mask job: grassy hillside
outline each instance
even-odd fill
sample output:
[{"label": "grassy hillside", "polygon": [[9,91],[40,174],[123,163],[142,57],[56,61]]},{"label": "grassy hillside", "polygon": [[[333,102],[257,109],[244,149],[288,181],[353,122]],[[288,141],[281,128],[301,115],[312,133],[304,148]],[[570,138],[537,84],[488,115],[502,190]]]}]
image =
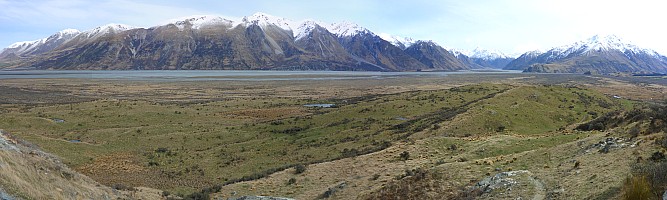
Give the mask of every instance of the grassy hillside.
[{"label": "grassy hillside", "polygon": [[525,135],[542,134],[552,131],[563,129],[568,125],[585,122],[611,111],[631,107],[631,102],[622,100],[613,101],[609,97],[593,91],[575,87],[551,86],[525,86],[516,88],[490,99],[477,103],[473,109],[451,121],[443,124],[443,129],[440,133],[449,136],[457,136],[487,134],[497,132]]},{"label": "grassy hillside", "polygon": [[[2,167],[0,167],[0,188],[2,188],[0,198],[19,199],[153,199],[160,198],[161,191],[148,188],[127,188],[116,185],[112,187],[101,185],[95,181],[77,172],[62,164],[58,158],[37,148],[33,145],[4,132],[0,131],[0,161],[2,161]],[[5,191],[11,196],[5,196]]]}]

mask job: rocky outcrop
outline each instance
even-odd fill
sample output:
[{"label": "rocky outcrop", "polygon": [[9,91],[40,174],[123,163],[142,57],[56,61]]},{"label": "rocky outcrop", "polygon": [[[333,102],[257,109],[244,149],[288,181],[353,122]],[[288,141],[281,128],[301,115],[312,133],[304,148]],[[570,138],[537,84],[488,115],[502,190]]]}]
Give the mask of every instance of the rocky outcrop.
[{"label": "rocky outcrop", "polygon": [[[514,171],[502,172],[483,179],[473,186],[472,185],[471,190],[476,190],[481,192],[480,199],[524,199],[528,198],[535,199],[545,199],[546,195],[546,190],[542,182],[535,178],[531,172],[526,170]],[[531,196],[522,196],[524,195],[533,195]]]}]

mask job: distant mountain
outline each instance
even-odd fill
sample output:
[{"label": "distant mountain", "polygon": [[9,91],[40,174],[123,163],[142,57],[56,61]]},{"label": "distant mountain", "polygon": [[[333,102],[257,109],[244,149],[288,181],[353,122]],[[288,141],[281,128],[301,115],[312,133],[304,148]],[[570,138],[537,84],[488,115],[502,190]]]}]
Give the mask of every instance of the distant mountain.
[{"label": "distant mountain", "polygon": [[475,69],[482,69],[486,67],[480,65],[477,63],[476,63],[474,59],[469,57],[468,55],[471,54],[471,53],[464,50],[456,49],[449,49],[448,51],[452,53],[459,61],[467,66],[470,66],[470,68]]},{"label": "distant mountain", "polygon": [[529,66],[536,63],[537,59],[536,58],[542,54],[544,53],[538,50],[536,50],[534,51],[527,52],[521,55],[517,58],[508,63],[503,69],[512,70],[523,70],[527,67],[524,66]]},{"label": "distant mountain", "polygon": [[420,62],[424,64],[431,70],[459,70],[470,69],[472,66],[467,65],[457,58],[456,56],[434,42],[430,41],[423,41],[419,40],[404,50],[407,54],[415,58]]},{"label": "distant mountain", "polygon": [[385,71],[448,70],[468,69],[472,67],[460,62],[450,53],[434,43],[426,44],[408,49],[418,42],[410,39],[395,38],[384,39],[366,28],[350,22],[327,24],[313,21],[295,22],[291,20],[262,13],[257,13],[237,20],[232,20],[217,16],[193,16],[169,21],[164,24],[148,28],[141,28],[118,24],[109,24],[83,32],[65,30],[68,34],[59,33],[49,38],[61,38],[57,40],[44,39],[32,42],[18,43],[7,48],[0,55],[0,62],[15,61],[11,67],[42,69],[252,69],[279,70],[352,70]]},{"label": "distant mountain", "polygon": [[308,66],[303,68],[304,69],[322,70],[326,69],[331,70],[361,70],[365,69],[370,70],[381,70],[369,64],[367,65],[362,65],[363,61],[357,65],[350,65],[350,63],[357,63],[347,51],[338,41],[338,37],[316,22],[312,21],[307,21],[298,26],[295,35],[295,46],[300,47],[298,61],[303,66]]},{"label": "distant mountain", "polygon": [[262,13],[256,14],[233,20],[217,16],[193,16],[176,19],[148,28],[142,28],[119,24],[109,24],[82,32],[72,29],[66,29],[44,39],[12,44],[0,52],[0,66],[7,68],[42,69],[192,69],[282,70],[324,70],[407,71],[434,70],[442,71],[484,68],[502,68],[529,72],[598,73],[667,73],[667,58],[652,50],[640,48],[615,36],[596,36],[573,44],[551,49],[546,52],[528,52],[515,59],[500,52],[480,49],[469,52],[445,48],[433,42],[383,34],[378,35],[366,28],[351,22],[328,24],[310,20],[299,22]]},{"label": "distant mountain", "polygon": [[345,48],[358,63],[362,63],[377,67],[378,70],[385,71],[409,71],[427,69],[428,67],[414,58],[405,53],[402,49],[393,45],[367,29],[352,23],[346,22],[334,24],[329,28],[338,38],[339,43]]},{"label": "distant mountain", "polygon": [[453,53],[461,62],[470,67],[474,69],[481,69],[485,68],[498,69],[502,69],[510,62],[515,59],[499,51],[493,50],[488,50],[477,48],[472,51],[469,51],[457,49],[450,49],[449,51]]},{"label": "distant mountain", "polygon": [[502,69],[515,58],[510,57],[499,51],[493,50],[488,50],[477,48],[473,50],[473,51],[470,57],[473,61],[475,63],[483,67],[487,68]]},{"label": "distant mountain", "polygon": [[589,72],[605,74],[622,72],[627,73],[663,73],[667,72],[667,57],[663,56],[652,50],[640,48],[613,35],[601,36],[597,35],[588,39],[569,45],[554,48],[542,54],[528,53],[523,55],[506,66],[505,69],[514,69],[523,70],[527,72],[549,72],[572,73],[582,73]]}]

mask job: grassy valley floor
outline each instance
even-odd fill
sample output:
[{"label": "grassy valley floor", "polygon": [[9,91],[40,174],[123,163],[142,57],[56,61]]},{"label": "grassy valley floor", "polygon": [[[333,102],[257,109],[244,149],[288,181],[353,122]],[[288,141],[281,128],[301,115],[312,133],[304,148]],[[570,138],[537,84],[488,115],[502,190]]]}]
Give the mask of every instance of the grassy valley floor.
[{"label": "grassy valley floor", "polygon": [[[4,95],[0,97],[0,128],[57,156],[68,166],[102,184],[116,188],[148,187],[165,191],[162,197],[238,197],[246,195],[280,196],[301,199],[329,198],[344,199],[387,199],[408,198],[431,199],[454,198],[554,198],[558,199],[621,198],[625,178],[632,176],[634,163],[648,162],[655,152],[665,151],[659,142],[663,140],[662,122],[636,116],[660,115],[647,111],[642,115],[626,116],[637,110],[652,110],[651,105],[659,105],[667,99],[666,81],[646,78],[624,79],[578,75],[530,74],[463,74],[444,77],[407,77],[355,80],[176,81],[73,79],[8,79],[0,83]],[[320,103],[335,104],[332,108],[308,107],[303,105]]]}]

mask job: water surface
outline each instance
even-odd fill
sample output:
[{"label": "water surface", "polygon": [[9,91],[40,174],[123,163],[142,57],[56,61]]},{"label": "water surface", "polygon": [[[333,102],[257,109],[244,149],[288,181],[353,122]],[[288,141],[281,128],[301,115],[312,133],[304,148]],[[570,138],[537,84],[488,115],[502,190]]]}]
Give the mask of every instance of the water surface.
[{"label": "water surface", "polygon": [[205,80],[247,80],[251,81],[274,80],[334,80],[357,79],[381,79],[401,77],[405,76],[416,77],[423,77],[444,76],[456,74],[473,74],[521,73],[520,71],[502,70],[495,70],[491,71],[487,70],[481,71],[472,70],[468,71],[442,72],[381,72],[337,71],[266,71],[244,70],[162,70],[118,71],[78,70],[28,70],[26,71],[0,71],[0,79],[66,79],[70,78],[79,79],[117,79],[140,80],[169,80],[182,81]]}]

